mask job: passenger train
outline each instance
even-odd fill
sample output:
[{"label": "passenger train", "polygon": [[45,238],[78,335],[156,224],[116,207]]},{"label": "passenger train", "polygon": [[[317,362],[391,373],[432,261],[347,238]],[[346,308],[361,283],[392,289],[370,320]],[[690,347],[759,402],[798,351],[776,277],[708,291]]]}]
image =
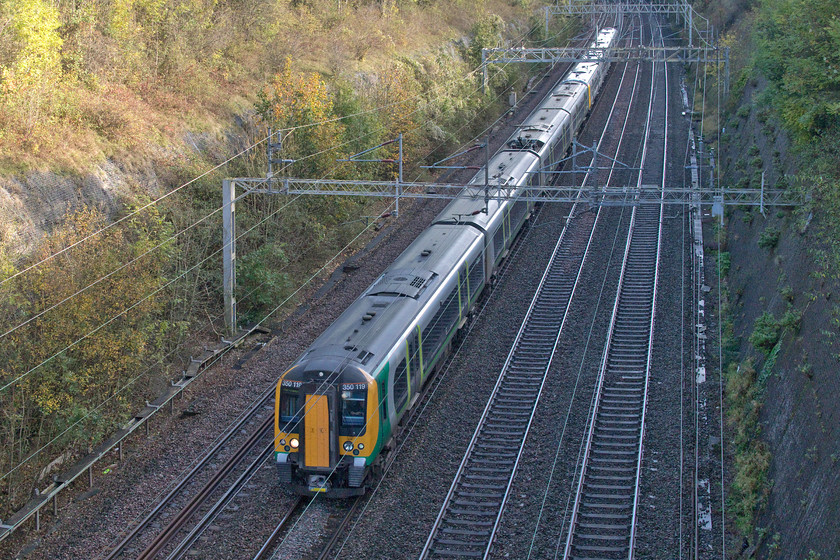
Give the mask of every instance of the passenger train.
[{"label": "passenger train", "polygon": [[[335,497],[363,494],[379,470],[402,418],[414,404],[424,383],[444,360],[458,331],[463,328],[476,301],[491,281],[512,242],[533,210],[533,202],[518,200],[524,186],[546,184],[544,172],[566,155],[574,134],[587,115],[608,71],[608,62],[577,63],[489,161],[489,179],[493,197],[485,201],[485,171],[480,171],[463,191],[399,257],[331,326],[327,328],[277,382],[275,412],[275,455],[280,482],[305,495],[321,493]],[[617,38],[615,28],[599,30],[592,47],[610,47]]]}]

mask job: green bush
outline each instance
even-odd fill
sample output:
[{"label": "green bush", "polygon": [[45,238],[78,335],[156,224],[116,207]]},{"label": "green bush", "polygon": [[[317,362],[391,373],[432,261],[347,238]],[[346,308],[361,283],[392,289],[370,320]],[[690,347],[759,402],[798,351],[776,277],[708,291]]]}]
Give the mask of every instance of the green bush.
[{"label": "green bush", "polygon": [[759,235],[758,246],[764,249],[772,250],[777,246],[780,238],[781,232],[778,228],[772,226],[768,227]]},{"label": "green bush", "polygon": [[731,265],[731,260],[730,253],[725,251],[717,252],[716,257],[720,275],[723,277],[727,277],[729,273]]},{"label": "green bush", "polygon": [[736,113],[736,115],[740,118],[745,119],[749,117],[751,110],[751,106],[746,104],[741,106],[740,106]]},{"label": "green bush", "polygon": [[749,338],[750,343],[758,350],[767,355],[779,340],[781,325],[770,312],[765,312],[755,320],[753,331]]},{"label": "green bush", "polygon": [[756,65],[772,85],[765,90],[773,106],[777,109],[785,128],[802,140],[810,140],[840,124],[840,113],[837,106],[836,93],[840,79],[836,73],[823,71],[840,64],[840,36],[838,32],[836,3],[828,0],[763,0],[758,4]]},{"label": "green bush", "polygon": [[745,224],[750,225],[752,222],[754,218],[754,213],[750,210],[752,209],[749,209],[743,212],[742,218]]},{"label": "green bush", "polygon": [[794,292],[792,286],[788,285],[779,290],[782,298],[789,302],[793,302],[794,298]]},{"label": "green bush", "polygon": [[780,326],[786,330],[790,330],[794,332],[798,332],[801,323],[802,315],[802,311],[792,308],[787,310],[780,320]]}]

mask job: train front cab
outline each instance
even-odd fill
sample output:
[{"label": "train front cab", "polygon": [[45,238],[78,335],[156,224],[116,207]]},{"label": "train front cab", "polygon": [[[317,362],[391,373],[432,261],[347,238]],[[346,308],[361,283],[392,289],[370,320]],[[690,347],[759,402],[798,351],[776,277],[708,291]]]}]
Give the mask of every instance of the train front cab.
[{"label": "train front cab", "polygon": [[339,375],[326,368],[295,366],[285,374],[277,385],[275,407],[275,454],[280,482],[290,486],[296,494],[311,495],[323,493],[331,497],[344,497],[363,494],[368,471],[367,459],[375,448],[379,427],[377,383],[360,368],[348,366]]}]

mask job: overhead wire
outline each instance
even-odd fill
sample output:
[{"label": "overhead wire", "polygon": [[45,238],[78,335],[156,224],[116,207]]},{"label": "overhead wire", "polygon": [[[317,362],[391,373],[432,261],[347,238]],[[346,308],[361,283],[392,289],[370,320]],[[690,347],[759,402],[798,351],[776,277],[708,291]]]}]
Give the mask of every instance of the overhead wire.
[{"label": "overhead wire", "polygon": [[[118,272],[133,264],[151,252],[164,245],[172,241],[177,237],[210,217],[222,209],[218,208],[209,214],[152,248],[118,268],[78,291],[71,296],[43,311],[21,324],[0,335],[0,339],[7,335],[65,302]],[[0,387],[0,391],[4,390],[21,379],[28,375],[54,358],[76,345],[82,340],[87,338],[112,322],[119,317],[127,313],[135,307],[153,295],[161,291],[190,272],[198,266],[217,254],[220,250],[217,250],[192,267],[186,270],[179,276],[171,280],[165,285],[156,290],[130,307],[118,314],[81,338],[45,360],[28,371],[4,386]],[[30,455],[19,463],[8,472],[0,477],[1,480],[21,467],[55,441],[93,412],[92,410],[88,415],[79,420],[40,449]],[[248,230],[237,236],[238,240],[257,227],[297,200],[302,195],[299,195],[291,201],[275,211]],[[296,294],[316,276],[312,276],[303,284],[290,296],[261,320],[260,324],[273,314]],[[135,377],[135,378],[97,406],[94,411],[98,409],[125,389],[150,370],[148,370]],[[334,150],[343,145],[359,139],[359,137],[343,142],[343,143],[326,150],[300,158],[298,161],[310,157]],[[349,246],[349,244],[326,263],[331,262]],[[373,134],[384,129],[384,126],[367,133]],[[369,227],[367,227],[352,240],[355,241]],[[407,132],[411,133],[422,127],[422,124]],[[469,124],[465,123],[458,131]],[[497,94],[495,98],[496,100],[502,94]],[[472,75],[478,70],[474,69],[471,73]],[[316,273],[316,275],[320,273],[324,267]],[[356,113],[356,115],[365,113],[364,112]],[[413,113],[419,111],[419,107]],[[169,354],[171,357],[174,351]],[[333,166],[334,169],[339,166]]]},{"label": "overhead wire", "polygon": [[[224,209],[222,205],[175,234],[95,280],[59,301],[42,310],[0,334],[1,339],[41,317],[137,262],[141,259],[171,242]],[[33,268],[47,262],[53,258],[134,216],[181,189],[202,178],[248,152],[270,138],[267,136],[215,167],[174,189],[156,200],[146,204],[102,228],[0,281],[0,286]],[[403,100],[395,101],[366,110],[343,116],[283,129],[286,136],[295,131],[384,110],[392,106],[406,103],[424,97],[421,93]],[[297,159],[295,163],[319,156],[386,129],[388,125],[383,125],[364,134]],[[459,80],[465,81],[476,74],[481,68],[480,64]],[[542,42],[546,42],[561,34],[569,25],[568,23],[560,32]],[[281,168],[280,173],[286,170],[293,163],[287,163]],[[419,112],[422,108],[418,105],[409,115]],[[501,117],[484,130],[481,134],[499,122]],[[422,125],[405,133],[409,134],[421,129]],[[526,37],[530,30],[528,30],[516,40]],[[337,171],[342,166],[334,166],[332,171]],[[462,130],[467,124],[463,124],[456,132]],[[443,86],[434,85],[438,88]]]},{"label": "overhead wire", "polygon": [[[74,293],[40,312],[6,331],[0,335],[0,339],[10,334],[20,328],[28,324],[52,310],[69,301],[92,287],[109,278],[118,272],[127,268],[152,252],[169,243],[179,236],[188,231],[200,223],[206,220],[223,209],[223,207],[218,207],[210,213],[191,225],[186,227],[179,232],[138,256],[101,277],[78,290]],[[297,162],[330,152],[335,150],[342,146],[346,145],[357,140],[362,137],[371,135],[386,129],[387,124],[382,126],[369,132],[362,136],[356,137],[341,143],[297,159]],[[59,251],[53,254],[52,257],[60,255],[68,249],[86,240],[91,238],[98,233],[106,231],[112,226],[130,217],[145,208],[147,208],[154,203],[150,203],[136,211],[99,230],[87,236],[78,242]],[[0,392],[4,390],[39,367],[44,364],[42,363],[15,379],[0,388]],[[295,130],[319,124],[323,124],[323,122],[332,122],[345,118],[349,118],[349,116],[345,117],[332,119],[319,123],[315,123],[308,125],[303,125],[296,127],[290,130]],[[402,100],[381,106],[376,110],[380,110],[396,104],[400,104],[408,102],[408,100]],[[48,358],[47,362],[71,347],[76,345],[79,341],[76,342]],[[423,127],[425,123],[422,123],[405,133],[413,133]],[[462,80],[468,79],[470,75],[475,74],[480,67],[474,69],[466,76]],[[419,105],[408,114],[413,114],[420,111],[421,107]],[[175,192],[176,189],[161,197],[158,201]],[[354,116],[372,111],[366,111],[357,113],[350,116]],[[39,262],[47,262],[50,257],[44,259]],[[206,174],[205,174],[193,179],[193,181],[197,180]],[[113,318],[104,323],[107,324],[113,321]],[[181,188],[191,182],[189,182],[177,188]],[[331,169],[334,170],[340,166],[335,166]],[[200,262],[204,263],[207,259],[207,257]],[[177,278],[184,276],[184,274],[180,274]],[[156,290],[152,293],[157,293],[161,290]],[[82,338],[86,338],[92,333],[90,333]],[[191,267],[188,271],[189,271],[196,267]],[[145,300],[149,298],[143,298],[141,302]],[[96,332],[99,330],[97,329],[91,332]],[[10,277],[5,280],[9,280],[13,277]],[[246,152],[242,151],[240,155]],[[122,313],[117,315],[118,318]],[[220,166],[216,166],[215,170]],[[168,282],[167,286],[172,282]],[[289,129],[283,129],[288,131]]]},{"label": "overhead wire", "polygon": [[[469,140],[460,144],[460,146],[456,151],[449,154],[450,157],[465,147],[465,146],[478,141],[502,119],[507,115],[504,113]],[[563,34],[573,23],[568,22],[560,31],[542,41],[543,44]],[[463,124],[451,134],[456,135],[481,115],[475,114],[473,118]],[[259,285],[251,290],[236,301],[240,302],[246,299],[266,283],[266,280]],[[424,160],[432,154],[437,148],[437,146],[428,151],[425,155],[420,157],[420,160]],[[493,98],[493,102],[497,101],[502,95],[502,92],[498,92]],[[422,174],[419,170],[412,181],[417,181]],[[514,41],[522,38],[530,32],[530,30],[524,34]],[[506,62],[503,68],[507,67],[512,62]],[[411,132],[423,127],[418,127],[409,132]],[[478,68],[472,71],[477,72]],[[280,270],[285,270],[286,267]]]},{"label": "overhead wire", "polygon": [[[22,327],[80,294],[138,261],[155,250],[171,242],[184,233],[188,231],[220,211],[224,207],[219,207],[195,222],[187,226],[177,233],[114,270],[103,276],[55,304],[44,310],[20,324],[10,329],[4,333],[0,335],[0,339]],[[127,313],[154,294],[158,293],[212,257],[216,255],[219,251],[218,250],[206,257],[201,261],[164,285],[131,306],[121,312],[73,343],[58,352],[2,387],[0,387],[0,391],[4,390],[21,379],[27,376],[34,371],[59,355],[76,345],[82,340],[87,338],[117,318]],[[137,376],[112,395],[107,398],[84,417],[65,430],[48,443],[19,463],[8,472],[0,477],[1,480],[18,469],[79,423],[101,407],[149,371],[149,369]],[[299,129],[335,121],[376,111],[381,110],[393,105],[407,102],[409,100],[402,100],[380,106],[371,110],[358,112],[352,115],[331,119],[317,123],[312,123],[295,127],[295,129]],[[359,139],[365,136],[374,134],[385,129],[385,125],[369,132],[365,135],[351,139],[327,149],[299,158],[298,161],[316,156],[336,149]],[[294,199],[275,211],[245,232],[237,236],[238,240],[257,227],[297,200],[302,195],[298,195]],[[315,276],[313,276],[302,285],[296,291],[260,321],[264,321],[273,314],[292,297],[298,293],[302,287],[308,284]],[[109,227],[105,227],[87,237],[90,238],[94,235],[106,231]],[[470,75],[474,75],[480,67],[474,69],[466,76],[461,80],[469,78]],[[51,256],[57,256],[71,247],[69,246]],[[327,264],[333,260],[345,250],[347,246],[330,260]],[[407,132],[411,133],[422,127],[422,124]],[[125,219],[138,212],[142,211],[143,207],[131,214],[122,219]],[[157,200],[161,200],[170,194],[175,191],[174,190]],[[418,112],[421,108],[417,107],[412,113]],[[248,148],[236,156],[246,153]],[[353,239],[357,239],[367,228]],[[467,126],[466,122],[458,131]],[[192,180],[194,181],[200,179],[203,175]],[[264,140],[252,145],[252,147],[257,145]],[[45,263],[49,258],[40,261]],[[335,170],[339,166],[335,166],[331,169]],[[149,207],[153,203],[149,203],[145,208]],[[189,182],[181,186],[180,188],[189,184]],[[168,355],[170,356],[175,352],[173,351]],[[116,222],[109,226],[117,225]],[[497,100],[500,94],[496,94]],[[9,280],[12,278],[8,278],[4,280]],[[78,242],[83,242],[83,239]]]},{"label": "overhead wire", "polygon": [[18,470],[25,464],[45,450],[50,446],[90,417],[94,415],[104,406],[147,374],[170,358],[177,352],[177,348],[172,350],[167,354],[160,358],[145,370],[128,381],[121,387],[108,397],[70,425],[61,432],[6,472],[0,476],[0,482]]},{"label": "overhead wire", "polygon": [[[408,361],[413,360],[422,349],[422,345],[418,344],[418,348],[415,350],[414,355],[406,357],[406,361]],[[298,519],[293,526],[289,531],[286,536],[290,535],[292,530],[294,530],[295,527],[302,517],[302,516],[298,518]],[[304,511],[304,512],[309,509],[308,508],[312,506],[312,505],[315,501],[315,499],[313,499],[306,507]],[[286,424],[283,429],[282,431],[286,431],[290,424]],[[308,411],[309,410],[306,410],[301,418],[298,422],[301,421]],[[331,372],[331,373],[329,377],[330,379],[335,372]],[[549,68],[547,72],[550,72],[552,68]],[[335,465],[337,466],[333,469],[333,473],[335,469],[339,465]],[[280,545],[281,547],[282,543],[282,541],[278,547],[278,551]],[[388,395],[383,395],[383,399],[384,398]],[[381,407],[382,402],[378,403]],[[370,418],[366,419],[369,423]],[[326,382],[321,384],[322,387]],[[499,122],[497,121],[501,119],[496,119],[498,120],[494,122]],[[534,89],[537,87],[535,84]],[[377,411],[378,409],[380,407],[377,407]],[[283,543],[286,540],[284,539]],[[380,483],[381,485],[381,481],[380,479]],[[313,405],[314,407],[314,402]]]},{"label": "overhead wire", "polygon": [[[107,231],[162,201],[213,172],[227,165],[270,139],[270,135],[266,135],[227,159],[195,177],[183,183],[157,198],[135,209],[129,213],[57,251],[48,255],[1,280],[0,286],[41,265],[77,246]],[[380,111],[392,106],[404,103],[413,99],[421,99],[422,93],[404,100],[396,101],[354,113],[285,128],[282,130],[287,134],[299,130],[310,128]],[[478,66],[461,79],[466,79],[476,74],[482,66]]]},{"label": "overhead wire", "polygon": [[[578,372],[570,400],[566,416],[556,450],[553,464],[548,477],[545,490],[529,548],[528,558],[532,556],[536,541],[537,535],[545,507],[547,502],[550,489],[559,459],[561,449],[569,419],[572,411],[572,407],[582,374],[585,359],[594,329],[595,319],[595,315],[597,315],[597,306],[595,312],[583,353],[583,357]],[[619,231],[617,228],[612,247],[608,259],[608,263],[612,261],[613,256],[618,240]],[[602,284],[598,300],[598,307],[600,306],[601,298],[606,286],[607,277],[605,274]],[[623,127],[626,127],[629,120],[629,113],[627,114]],[[635,96],[636,88],[632,88],[632,95]],[[620,212],[624,214],[624,206]],[[613,169],[610,173],[616,168],[613,163]]]},{"label": "overhead wire", "polygon": [[[0,281],[0,285],[56,257],[74,247],[111,228],[166,198],[181,189],[191,184],[247,152],[265,141],[269,137],[266,137],[250,146],[244,150],[208,171],[174,189],[156,200],[149,203],[103,228],[52,254],[7,278]],[[0,338],[27,324],[86,290],[129,266],[156,249],[169,243],[180,235],[196,226],[218,212],[222,208],[219,208],[190,225],[153,248],[148,250],[128,263],[109,273],[60,302],[41,312],[23,323],[1,335]],[[143,301],[172,284],[175,280],[179,279],[219,252],[218,250],[216,251],[185,271],[180,275],[128,308],[124,310],[112,319],[101,325],[83,337],[82,339],[87,338],[120,316],[129,312]],[[22,375],[0,389],[3,390],[9,387],[13,383],[19,380],[56,356],[62,353],[78,343],[80,339],[68,347],[60,351]],[[151,370],[147,370],[134,378],[121,388],[113,395],[97,406],[96,410],[105,404],[141,377]],[[16,466],[13,470],[15,470],[25,463],[32,457],[66,433],[85,418],[82,418],[69,428],[57,436],[49,443]],[[320,123],[311,123],[307,125],[302,125],[294,128],[298,129],[334,121],[345,119],[350,117],[375,111],[375,109],[354,114],[327,120]],[[237,237],[239,239],[266,221],[268,216],[257,224]],[[288,298],[273,310],[260,321],[264,321],[280,308],[290,298]],[[319,271],[308,280],[304,285],[310,281],[325,268],[323,267]],[[324,150],[318,153],[306,157],[312,157],[331,150]],[[402,103],[407,102],[405,100],[392,103],[385,106]],[[297,198],[284,205],[281,209],[286,207]],[[327,264],[339,256],[337,255],[327,262]],[[12,473],[6,473],[1,479]],[[269,216],[276,214],[280,208]],[[473,70],[470,74],[474,74],[477,70]],[[301,286],[291,297],[298,292]],[[358,238],[358,234],[354,240]]]}]

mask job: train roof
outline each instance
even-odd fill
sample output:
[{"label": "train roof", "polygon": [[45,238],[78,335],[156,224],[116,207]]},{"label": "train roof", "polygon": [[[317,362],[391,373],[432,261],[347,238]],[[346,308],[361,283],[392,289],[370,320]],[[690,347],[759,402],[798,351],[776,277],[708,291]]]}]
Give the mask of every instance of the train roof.
[{"label": "train roof", "polygon": [[514,198],[513,194],[508,188],[500,189],[500,187],[519,186],[526,183],[532,171],[539,165],[539,159],[534,153],[512,150],[506,150],[497,153],[491,158],[489,167],[490,193],[493,197],[487,204],[487,213],[484,212],[485,204],[484,173],[483,169],[471,179],[468,187],[436,217],[435,223],[472,224],[486,231],[499,208],[509,201],[498,197],[502,195]]},{"label": "train roof", "polygon": [[327,358],[360,366],[368,371],[385,358],[404,332],[443,283],[449,274],[453,273],[474,243],[481,242],[480,231],[455,225],[437,224],[424,231],[370,287],[315,341],[303,358],[309,360]]},{"label": "train roof", "polygon": [[[571,114],[579,104],[588,102],[589,86],[598,67],[598,63],[577,63],[562,80],[555,85],[551,93],[517,128],[508,141],[508,146],[514,149],[532,149],[538,151],[556,135],[560,134],[564,123],[572,124]],[[609,28],[601,31],[591,46],[602,48],[609,46],[615,35],[615,29]]]},{"label": "train roof", "polygon": [[[539,157],[528,149],[514,149],[497,152],[489,162],[490,191],[493,196],[508,195],[508,199],[491,199],[485,206],[484,169],[478,172],[459,196],[438,215],[433,225],[426,229],[368,289],[329,327],[323,332],[304,355],[301,360],[359,366],[369,372],[380,364],[438,290],[455,270],[474,244],[483,240],[480,229],[486,231],[504,206],[514,199],[515,193],[504,187],[524,185],[539,165]],[[563,110],[572,107],[586,90],[579,80],[589,83],[598,63],[578,63],[567,78],[557,85],[551,99],[531,114],[510,139],[518,138],[523,131],[551,135],[561,121]],[[598,34],[594,47],[605,47],[611,44],[616,33],[615,29],[607,28]]]},{"label": "train roof", "polygon": [[[588,83],[598,66],[599,62],[579,62],[573,67],[567,76],[564,81],[577,80]],[[605,28],[599,32],[591,47],[596,48],[606,48],[610,46],[615,38],[616,32],[615,28]],[[596,53],[590,52],[589,54],[595,55]]]}]

